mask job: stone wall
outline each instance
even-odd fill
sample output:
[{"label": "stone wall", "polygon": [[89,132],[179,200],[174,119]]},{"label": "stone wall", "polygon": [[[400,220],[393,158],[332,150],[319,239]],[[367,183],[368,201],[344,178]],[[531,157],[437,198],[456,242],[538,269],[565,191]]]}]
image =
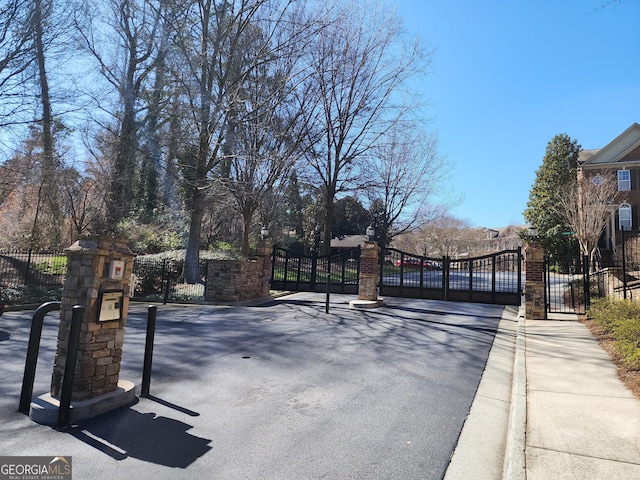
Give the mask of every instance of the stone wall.
[{"label": "stone wall", "polygon": [[269,242],[263,242],[259,245],[257,258],[250,260],[207,260],[207,282],[205,300],[212,302],[238,302],[269,297],[271,269],[271,247]]},{"label": "stone wall", "polygon": [[205,297],[206,301],[219,302],[236,302],[260,298],[265,298],[269,296],[270,268],[265,269],[265,263],[270,264],[261,258],[257,260],[207,260],[207,284]]}]

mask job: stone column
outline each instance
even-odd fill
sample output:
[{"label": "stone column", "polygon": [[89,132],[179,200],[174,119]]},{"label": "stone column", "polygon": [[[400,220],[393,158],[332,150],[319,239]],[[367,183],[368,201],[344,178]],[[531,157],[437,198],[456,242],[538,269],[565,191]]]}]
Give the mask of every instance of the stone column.
[{"label": "stone column", "polygon": [[524,253],[525,255],[525,286],[524,290],[525,298],[525,318],[530,319],[545,319],[546,307],[544,299],[544,251],[539,243],[533,242],[525,245]]},{"label": "stone column", "polygon": [[375,241],[365,241],[360,254],[360,269],[358,295],[358,299],[350,302],[351,307],[364,308],[375,308],[381,306],[384,302],[378,296],[378,283],[379,253],[380,249]]},{"label": "stone column", "polygon": [[270,291],[270,283],[272,272],[272,245],[269,239],[265,237],[258,245],[257,251],[258,261],[261,265],[261,290],[259,298],[265,298],[269,297]]},{"label": "stone column", "polygon": [[59,399],[66,359],[73,306],[78,305],[84,306],[85,310],[82,324],[75,378],[72,391],[72,401],[82,401],[115,391],[118,385],[124,333],[128,309],[131,274],[133,270],[133,254],[124,241],[108,237],[93,236],[80,239],[65,251],[67,255],[67,275],[64,287],[60,313],[61,321],[59,329],[58,344],[51,386],[51,396]]}]

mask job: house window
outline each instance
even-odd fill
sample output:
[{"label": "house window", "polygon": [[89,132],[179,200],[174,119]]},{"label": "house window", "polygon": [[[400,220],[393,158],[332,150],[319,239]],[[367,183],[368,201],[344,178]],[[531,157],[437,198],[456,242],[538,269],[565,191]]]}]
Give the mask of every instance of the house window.
[{"label": "house window", "polygon": [[619,228],[622,230],[632,230],[632,210],[631,205],[627,204],[628,203],[624,203],[619,206]]},{"label": "house window", "polygon": [[618,184],[618,191],[627,191],[631,190],[631,186],[630,171],[628,170],[620,170],[617,172]]}]

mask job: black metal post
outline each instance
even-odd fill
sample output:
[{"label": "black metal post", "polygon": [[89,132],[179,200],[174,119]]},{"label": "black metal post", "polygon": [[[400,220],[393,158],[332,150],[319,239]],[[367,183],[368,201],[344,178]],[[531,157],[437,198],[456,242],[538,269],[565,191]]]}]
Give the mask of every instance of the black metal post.
[{"label": "black metal post", "polygon": [[496,266],[497,255],[492,256],[492,284],[491,288],[492,292],[492,297],[491,295],[492,302],[495,302],[496,295],[497,277],[496,279],[497,273],[497,264]]},{"label": "black metal post", "polygon": [[29,285],[29,280],[32,255],[32,249],[30,248],[28,252],[28,256],[27,263],[25,271],[24,283],[25,285]]},{"label": "black metal post", "polygon": [[316,249],[312,253],[311,275],[310,280],[310,289],[313,293],[314,292],[316,291],[317,271],[318,253]]},{"label": "black metal post", "polygon": [[623,298],[627,300],[627,285],[626,264],[625,243],[624,228],[621,228],[621,240],[622,262],[622,267],[623,289]]},{"label": "black metal post", "polygon": [[474,272],[473,265],[473,260],[468,261],[469,275],[469,291],[468,298],[470,302],[471,302],[473,295],[473,270]]},{"label": "black metal post", "polygon": [[550,286],[549,267],[549,263],[547,257],[543,257],[543,282],[544,288],[543,286],[544,294],[544,319],[547,320],[548,318],[548,312],[550,309]]},{"label": "black metal post", "polygon": [[276,256],[276,252],[277,252],[275,245],[272,249],[272,258],[271,262],[272,262],[270,283],[271,281],[272,283],[275,279]]},{"label": "black metal post", "polygon": [[70,331],[61,393],[56,428],[67,428],[69,421],[69,415],[71,406],[72,394],[72,390],[75,374],[76,365],[80,335],[81,331],[81,326],[85,308],[81,306],[77,305],[73,307],[71,327]]},{"label": "black metal post", "polygon": [[166,304],[168,303],[169,296],[171,288],[171,274],[172,273],[168,272],[166,282],[165,290],[164,294],[163,303]]},{"label": "black metal post", "polygon": [[443,300],[448,301],[449,278],[450,268],[450,260],[448,256],[444,256],[442,260],[442,267],[443,265],[442,274],[442,282]]},{"label": "black metal post", "polygon": [[590,304],[590,286],[589,255],[583,255],[583,278],[584,300],[584,304],[585,312],[589,308]]},{"label": "black metal post", "polygon": [[283,289],[286,290],[287,288],[288,272],[289,256],[289,252],[285,251],[284,275],[283,282]]},{"label": "black metal post", "polygon": [[154,340],[156,324],[157,306],[148,306],[148,316],[146,336],[145,350],[144,354],[143,375],[141,392],[141,396],[147,398],[150,396],[150,389],[151,371],[153,354]]},{"label": "black metal post", "polygon": [[523,293],[522,278],[522,265],[523,261],[522,248],[520,245],[517,249],[517,265],[518,287],[518,294],[521,298]]},{"label": "black metal post", "polygon": [[330,295],[330,288],[331,266],[331,253],[327,258],[327,264],[326,287],[326,294],[325,307],[325,311],[328,315],[329,311]]},{"label": "black metal post", "polygon": [[60,310],[61,302],[47,302],[38,307],[33,316],[30,333],[21,393],[18,411],[26,415],[29,414],[33,391],[37,363],[44,318],[49,311]]}]

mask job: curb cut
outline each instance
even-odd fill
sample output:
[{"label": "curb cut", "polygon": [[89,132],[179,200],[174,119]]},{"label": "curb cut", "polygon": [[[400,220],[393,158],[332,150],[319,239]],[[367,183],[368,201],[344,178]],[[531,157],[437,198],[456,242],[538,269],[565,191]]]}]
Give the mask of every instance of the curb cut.
[{"label": "curb cut", "polygon": [[508,433],[505,456],[505,462],[503,474],[503,479],[517,480],[526,478],[526,458],[525,454],[526,442],[526,425],[527,411],[526,388],[527,384],[526,373],[526,363],[525,312],[522,306],[518,314],[518,321],[515,352],[514,356],[513,377]]}]

